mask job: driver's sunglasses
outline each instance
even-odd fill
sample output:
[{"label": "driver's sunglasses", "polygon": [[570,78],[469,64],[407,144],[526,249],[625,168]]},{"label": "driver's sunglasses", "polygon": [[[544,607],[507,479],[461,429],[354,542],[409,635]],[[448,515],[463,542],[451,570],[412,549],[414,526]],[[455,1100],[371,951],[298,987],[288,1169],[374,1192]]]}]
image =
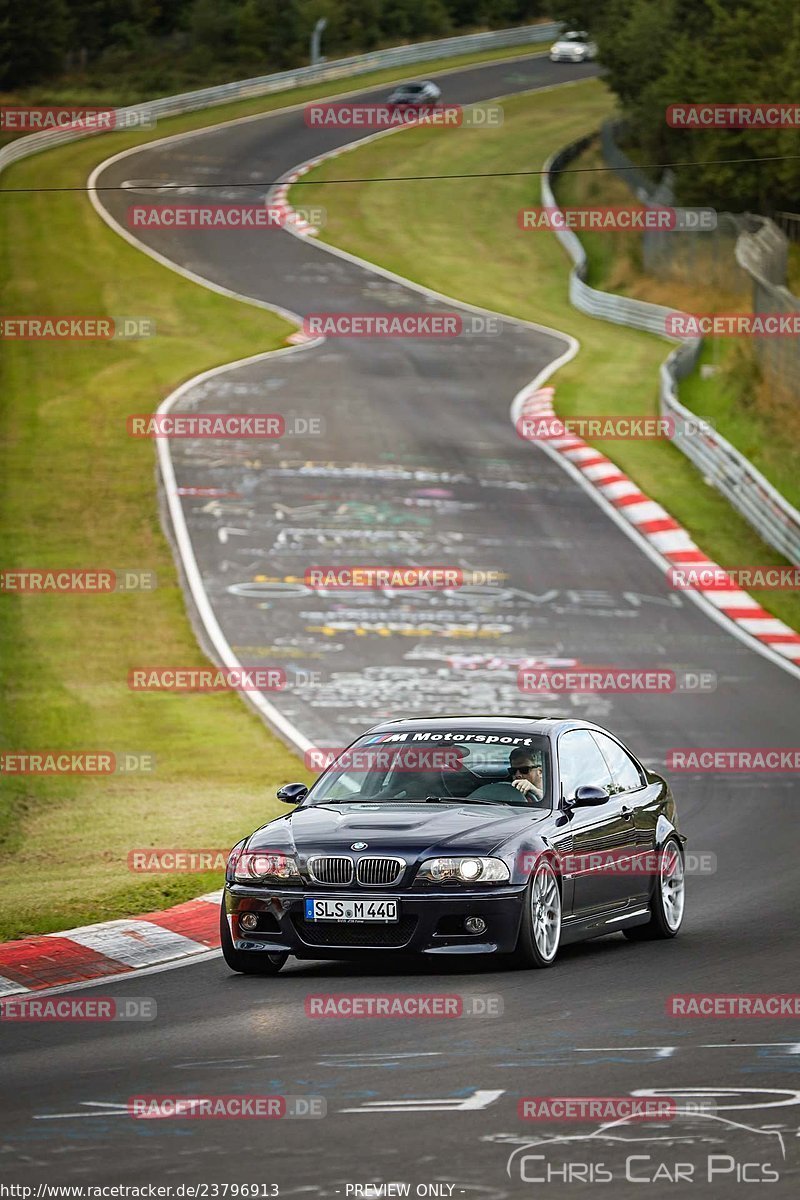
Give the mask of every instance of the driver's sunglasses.
[{"label": "driver's sunglasses", "polygon": [[530,763],[526,765],[515,765],[511,767],[511,773],[515,774],[519,773],[526,774],[537,768],[537,764],[533,763]]}]

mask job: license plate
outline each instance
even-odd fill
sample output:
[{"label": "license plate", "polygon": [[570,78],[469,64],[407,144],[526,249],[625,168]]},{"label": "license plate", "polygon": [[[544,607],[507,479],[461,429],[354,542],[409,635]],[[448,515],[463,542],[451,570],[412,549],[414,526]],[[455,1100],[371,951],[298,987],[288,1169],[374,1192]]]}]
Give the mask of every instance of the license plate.
[{"label": "license plate", "polygon": [[352,900],[320,899],[305,899],[305,919],[313,921],[329,921],[346,923],[361,922],[381,922],[386,923],[398,921],[398,902],[394,899]]}]

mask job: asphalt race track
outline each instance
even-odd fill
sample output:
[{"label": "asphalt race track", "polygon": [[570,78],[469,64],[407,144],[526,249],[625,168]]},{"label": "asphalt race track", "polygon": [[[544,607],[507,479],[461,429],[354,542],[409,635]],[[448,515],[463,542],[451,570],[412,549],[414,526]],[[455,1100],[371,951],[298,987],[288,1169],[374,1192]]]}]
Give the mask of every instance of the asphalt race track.
[{"label": "asphalt race track", "polygon": [[[478,966],[289,964],[276,980],[232,976],[218,957],[93,988],[93,994],[156,997],[159,1017],[149,1024],[21,1025],[2,1031],[6,1093],[0,1165],[6,1181],[82,1183],[275,1183],[282,1196],[357,1196],[356,1184],[404,1182],[412,1195],[486,1196],[583,1195],[588,1182],[631,1194],[648,1178],[652,1195],[748,1196],[777,1169],[769,1195],[788,1195],[797,1189],[800,1123],[797,1030],[786,1020],[679,1020],[665,1014],[672,993],[790,993],[797,980],[796,790],[789,775],[672,777],[689,849],[716,854],[717,873],[689,879],[687,920],[675,942],[633,945],[615,936],[564,950],[554,971],[524,973],[481,962]],[[658,770],[672,746],[792,746],[796,737],[797,680],[712,620],[686,596],[668,589],[662,574],[555,461],[518,439],[508,416],[513,395],[566,348],[563,338],[509,321],[495,334],[454,341],[339,339],[226,371],[184,395],[182,411],[276,412],[323,417],[325,434],[270,443],[174,442],[172,453],[179,487],[228,495],[182,495],[185,518],[214,613],[242,663],[285,666],[293,686],[268,698],[316,746],[338,746],[384,716],[429,712],[573,712],[614,729]],[[296,312],[454,311],[298,238],[274,233],[147,233],[147,243],[172,260],[230,289]],[[197,183],[189,200],[256,200],[293,165],[354,139],[352,132],[309,130],[300,109],[141,150],[104,170],[99,188],[135,181]],[[716,672],[716,690],[699,693],[525,698],[516,688],[516,662],[524,657]],[[435,563],[502,572],[503,584],[451,594],[315,593],[292,581],[312,565],[344,562]],[[541,1095],[624,1096],[648,1090],[682,1099],[713,1098],[717,1116],[683,1114],[666,1125],[563,1125],[564,1143],[557,1127],[519,1120],[518,1097]],[[323,1096],[327,1117],[280,1121],[135,1121],[124,1110],[130,1095],[203,1092]],[[456,1020],[315,1020],[304,1014],[307,995],[349,992],[456,993],[501,998],[502,1015]],[[556,83],[595,71],[534,58],[444,76],[444,99],[466,103]],[[100,194],[121,224],[133,192],[128,189]],[[249,181],[259,188],[202,190],[203,185]]]}]

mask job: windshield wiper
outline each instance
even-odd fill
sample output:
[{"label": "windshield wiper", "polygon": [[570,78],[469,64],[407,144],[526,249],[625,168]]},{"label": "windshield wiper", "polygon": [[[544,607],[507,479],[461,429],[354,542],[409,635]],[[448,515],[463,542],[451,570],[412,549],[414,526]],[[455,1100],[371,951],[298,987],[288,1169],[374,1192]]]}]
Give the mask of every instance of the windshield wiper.
[{"label": "windshield wiper", "polygon": [[384,797],[368,797],[358,796],[344,797],[340,799],[329,799],[321,800],[310,806],[336,805],[352,803],[378,803],[388,799],[395,799]]},{"label": "windshield wiper", "polygon": [[407,803],[412,804],[442,802],[449,802],[461,804],[503,805],[509,807],[528,807],[523,803],[519,804],[502,801],[469,797],[439,796],[428,796],[423,799],[404,796],[376,796],[372,797],[358,796],[353,796],[340,799],[325,799],[306,806],[307,807],[335,806],[344,804],[357,803],[379,804],[384,803]]},{"label": "windshield wiper", "polygon": [[[507,802],[480,798],[445,796],[426,796],[425,803],[446,802],[491,805],[505,804]],[[522,806],[520,805],[507,805],[510,806]]]}]

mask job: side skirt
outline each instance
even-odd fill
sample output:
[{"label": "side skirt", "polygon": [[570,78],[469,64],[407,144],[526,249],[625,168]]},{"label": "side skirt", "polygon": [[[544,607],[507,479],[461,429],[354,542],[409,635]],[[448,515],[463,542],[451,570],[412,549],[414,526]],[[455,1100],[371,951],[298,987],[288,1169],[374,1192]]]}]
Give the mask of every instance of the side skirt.
[{"label": "side skirt", "polygon": [[638,905],[626,912],[617,912],[602,914],[593,914],[589,917],[580,919],[565,919],[562,926],[561,944],[564,945],[607,935],[621,930],[639,925],[647,924],[651,916],[650,908],[646,905]]}]

